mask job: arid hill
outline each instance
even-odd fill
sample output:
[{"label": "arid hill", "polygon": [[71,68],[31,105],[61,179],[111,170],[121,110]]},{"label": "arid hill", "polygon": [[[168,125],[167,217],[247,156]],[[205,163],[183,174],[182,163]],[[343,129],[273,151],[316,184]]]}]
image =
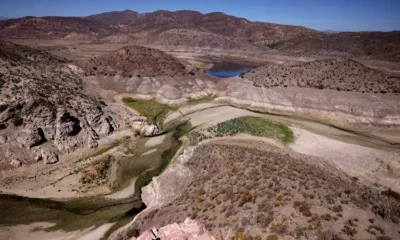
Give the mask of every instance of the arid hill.
[{"label": "arid hill", "polygon": [[18,39],[73,39],[83,39],[92,40],[103,37],[118,32],[117,29],[102,22],[90,18],[72,17],[23,17],[25,18],[7,20],[0,24],[0,37],[9,39],[13,38]]},{"label": "arid hill", "polygon": [[217,13],[202,14],[195,11],[178,11],[174,12],[164,11],[158,11],[150,13],[138,13],[128,10],[120,12],[113,12],[94,15],[86,17],[27,17],[5,21],[6,24],[0,25],[0,37],[5,38],[13,38],[62,39],[67,38],[71,39],[78,38],[97,39],[111,35],[123,33],[133,35],[137,38],[153,39],[152,36],[156,36],[166,31],[173,29],[184,29],[215,34],[228,37],[239,38],[244,38],[248,43],[248,45],[257,44],[266,44],[274,41],[278,41],[289,39],[301,33],[310,33],[316,31],[303,27],[292,26],[266,23],[254,22],[217,12]]},{"label": "arid hill", "polygon": [[367,57],[375,59],[385,60],[397,62],[400,61],[400,31],[395,32],[347,32],[331,34],[317,32],[305,34],[302,34],[286,41],[279,41],[268,45],[282,52],[304,56],[328,55],[346,57],[352,56],[363,57]]},{"label": "arid hill", "polygon": [[16,167],[42,160],[46,163],[54,163],[59,161],[59,155],[71,152],[83,147],[92,148],[97,147],[99,138],[106,135],[110,134],[121,127],[126,127],[125,123],[101,101],[87,94],[84,89],[82,78],[76,71],[76,67],[65,63],[61,60],[46,53],[36,50],[6,42],[0,40],[0,157],[0,169]]},{"label": "arid hill", "polygon": [[400,32],[347,32],[330,34],[313,30],[305,27],[258,22],[252,22],[246,19],[228,15],[218,12],[204,14],[195,11],[185,10],[172,12],[163,10],[147,13],[140,13],[129,10],[92,15],[87,17],[29,17],[0,21],[0,38],[9,39],[68,39],[91,40],[95,43],[132,43],[146,45],[156,45],[209,48],[243,50],[277,50],[282,53],[290,55],[315,56],[323,55],[345,57],[368,57],[374,59],[393,61],[400,61]]},{"label": "arid hill", "polygon": [[325,60],[303,63],[299,63],[292,65],[268,65],[261,67],[241,76],[252,81],[254,86],[270,88],[273,87],[294,87],[324,89],[330,89],[340,91],[347,91],[367,93],[400,93],[400,81],[396,78],[386,76],[375,70],[367,67],[355,61],[348,59],[337,59],[333,60]]},{"label": "arid hill", "polygon": [[98,75],[109,76],[120,75],[126,77],[139,76],[178,76],[186,73],[186,68],[181,62],[173,57],[159,50],[138,46],[127,46],[115,51],[113,51],[102,56],[93,58],[84,65],[85,72],[89,75]]},{"label": "arid hill", "polygon": [[[203,223],[211,233],[224,239],[303,239],[397,239],[398,235],[397,228],[400,215],[400,206],[395,197],[390,197],[391,191],[382,193],[358,180],[340,172],[313,157],[292,153],[284,150],[272,149],[254,141],[240,139],[206,143],[196,147],[191,158],[182,164],[191,171],[186,177],[189,182],[177,199],[159,208],[153,208],[138,217],[133,225],[129,226],[128,237],[121,235],[114,239],[127,239],[136,233],[156,227],[181,221],[189,217]],[[163,182],[169,182],[164,177]]]}]

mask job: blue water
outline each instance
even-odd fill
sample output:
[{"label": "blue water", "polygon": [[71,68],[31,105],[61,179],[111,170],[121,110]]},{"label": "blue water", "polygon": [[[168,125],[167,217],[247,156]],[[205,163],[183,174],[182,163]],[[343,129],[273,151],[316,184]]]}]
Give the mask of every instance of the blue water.
[{"label": "blue water", "polygon": [[249,71],[253,69],[254,68],[244,68],[242,69],[229,69],[213,70],[211,69],[207,71],[207,75],[208,74],[215,77],[221,78],[225,78],[234,77],[239,75],[243,73],[247,73]]},{"label": "blue water", "polygon": [[258,67],[253,64],[245,62],[222,60],[223,61],[219,61],[215,62],[212,68],[207,70],[206,73],[212,76],[219,78],[225,78],[234,77],[239,75],[243,73],[246,73],[256,67]]}]

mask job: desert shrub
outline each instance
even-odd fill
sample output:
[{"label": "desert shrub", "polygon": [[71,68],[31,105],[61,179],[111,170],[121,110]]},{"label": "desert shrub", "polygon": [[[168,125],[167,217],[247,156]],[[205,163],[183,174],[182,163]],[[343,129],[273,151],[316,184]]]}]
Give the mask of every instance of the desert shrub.
[{"label": "desert shrub", "polygon": [[267,239],[268,240],[278,240],[279,239],[277,234],[272,234],[268,236]]},{"label": "desert shrub", "polygon": [[342,231],[344,233],[350,236],[353,236],[357,234],[359,232],[354,228],[350,227],[352,226],[345,225]]},{"label": "desert shrub", "polygon": [[269,225],[274,219],[273,214],[271,213],[267,214],[258,214],[256,220],[257,224],[262,228],[267,228]]},{"label": "desert shrub", "polygon": [[21,117],[17,116],[18,117],[13,118],[12,122],[15,127],[18,127],[22,125],[23,123],[23,119]]},{"label": "desert shrub", "polygon": [[242,133],[251,134],[249,135],[264,137],[277,139],[281,141],[286,144],[288,144],[294,141],[294,135],[290,128],[280,123],[274,122],[270,120],[262,118],[256,117],[247,116],[234,119],[219,123],[217,125],[204,130],[201,132],[193,132],[188,135],[191,145],[195,145],[205,139],[216,137],[232,136],[236,134]]},{"label": "desert shrub", "polygon": [[343,212],[343,209],[341,205],[335,205],[337,206],[332,207],[332,211],[336,213]]},{"label": "desert shrub", "polygon": [[271,227],[271,231],[278,234],[282,235],[286,233],[287,231],[288,225],[284,223],[273,223]]},{"label": "desert shrub", "polygon": [[6,104],[0,104],[0,113],[4,111],[8,108],[8,105]]},{"label": "desert shrub", "polygon": [[309,203],[305,201],[301,202],[296,202],[294,203],[294,207],[298,208],[298,209],[303,215],[307,217],[311,217],[312,215],[311,210],[310,212],[311,208],[311,207],[310,203]]}]

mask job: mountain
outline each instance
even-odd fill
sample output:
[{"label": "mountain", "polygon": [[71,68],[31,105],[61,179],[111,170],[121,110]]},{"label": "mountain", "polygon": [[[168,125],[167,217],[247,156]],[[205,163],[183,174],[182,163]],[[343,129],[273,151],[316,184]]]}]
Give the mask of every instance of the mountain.
[{"label": "mountain", "polygon": [[338,33],[330,31],[328,33],[317,31],[304,27],[258,22],[252,22],[246,19],[228,15],[220,12],[216,12],[205,14],[195,11],[185,10],[172,12],[163,10],[147,13],[140,13],[129,10],[98,14],[85,17],[29,17],[0,21],[0,38],[13,39],[73,39],[88,40],[94,43],[126,43],[142,45],[157,45],[187,47],[193,47],[258,51],[273,50],[290,55],[344,57],[363,57],[391,61],[400,61],[400,32],[342,32]]},{"label": "mountain", "polygon": [[[184,29],[203,34],[215,34],[207,37],[217,35],[226,38],[231,38],[240,39],[249,45],[254,44],[259,44],[264,45],[274,40],[283,40],[291,38],[301,33],[310,33],[316,31],[303,27],[301,27],[249,21],[243,18],[239,18],[218,12],[206,14],[194,11],[157,11],[150,13],[139,13],[128,10],[118,12],[111,12],[83,17],[27,17],[6,21],[5,24],[0,25],[0,37],[12,39],[12,38],[61,39],[98,39],[115,34],[129,34],[133,38],[140,39],[146,43],[152,43],[156,36],[164,32],[176,29]],[[177,39],[180,34],[176,34]]]},{"label": "mountain", "polygon": [[9,19],[10,18],[0,17],[0,21],[4,21]]},{"label": "mountain", "polygon": [[326,31],[322,31],[322,32],[330,34],[333,34],[343,32],[341,31],[327,30]]},{"label": "mountain", "polygon": [[305,56],[327,55],[325,54],[334,55],[340,57],[350,57],[354,56],[365,57],[369,57],[375,59],[393,61],[400,61],[400,31],[393,32],[345,32],[333,34],[328,34],[319,32],[315,32],[310,34],[301,34],[291,39],[277,42],[270,46],[282,52]]},{"label": "mountain", "polygon": [[27,39],[31,38],[38,39],[87,39],[92,40],[118,32],[114,27],[100,21],[85,17],[23,17],[25,18],[7,20],[0,25],[0,37],[12,39],[13,38],[18,38]]}]

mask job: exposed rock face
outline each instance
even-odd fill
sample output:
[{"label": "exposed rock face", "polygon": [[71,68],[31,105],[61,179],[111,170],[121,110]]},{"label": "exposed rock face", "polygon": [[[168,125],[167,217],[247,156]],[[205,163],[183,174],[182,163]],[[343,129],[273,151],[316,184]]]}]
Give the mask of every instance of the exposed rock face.
[{"label": "exposed rock face", "polygon": [[216,240],[216,238],[209,232],[206,229],[202,224],[194,220],[187,218],[184,222],[180,224],[176,223],[165,226],[157,230],[157,229],[148,230],[142,233],[138,238],[134,237],[130,240],[154,240],[155,236],[163,240]]},{"label": "exposed rock face", "polygon": [[[0,133],[1,139],[0,154],[12,151],[12,158],[19,159],[26,164],[33,163],[42,159],[47,165],[58,162],[61,155],[75,151],[81,148],[96,148],[99,140],[121,129],[126,129],[132,126],[131,122],[135,120],[134,116],[126,110],[113,105],[107,106],[88,94],[83,88],[82,77],[70,66],[65,66],[63,61],[40,51],[6,42],[0,41]],[[30,149],[31,154],[27,156],[25,151],[18,151],[17,148]],[[146,130],[151,134],[157,130]],[[0,162],[7,159],[0,158]]]},{"label": "exposed rock face", "polygon": [[189,185],[193,178],[193,174],[188,167],[183,165],[192,157],[194,151],[194,147],[188,147],[172,166],[168,167],[160,176],[154,178],[150,184],[142,188],[142,199],[147,208],[138,215],[135,218],[131,223],[113,233],[109,238],[109,240],[117,240],[128,239],[132,237],[131,233],[137,226],[136,219],[140,219],[141,215],[145,214],[168,204],[172,202],[181,195],[184,190]]},{"label": "exposed rock face", "polygon": [[15,159],[13,159],[12,161],[11,159],[10,165],[16,168],[20,167],[22,164],[21,162]]},{"label": "exposed rock face", "polygon": [[161,103],[171,105],[182,105],[186,103],[187,101],[187,99],[183,97],[183,95],[178,89],[171,85],[167,85],[169,84],[165,85],[164,85],[160,88],[159,89],[156,94],[156,100]]},{"label": "exposed rock face", "polygon": [[349,126],[356,127],[367,126],[396,127],[400,127],[400,97],[395,94],[377,94],[342,92],[331,90],[320,90],[316,89],[291,87],[285,88],[275,87],[271,88],[259,87],[255,87],[252,82],[245,79],[237,78],[229,80],[231,81],[224,92],[224,95],[215,100],[221,103],[227,103],[233,106],[256,111],[278,114],[307,117],[324,121],[335,125],[344,127]]},{"label": "exposed rock face", "polygon": [[40,159],[40,157],[42,158],[45,164],[53,164],[58,162],[59,160],[58,156],[53,152],[50,152],[46,150],[42,150],[41,152],[41,156],[40,156],[37,157]]}]

